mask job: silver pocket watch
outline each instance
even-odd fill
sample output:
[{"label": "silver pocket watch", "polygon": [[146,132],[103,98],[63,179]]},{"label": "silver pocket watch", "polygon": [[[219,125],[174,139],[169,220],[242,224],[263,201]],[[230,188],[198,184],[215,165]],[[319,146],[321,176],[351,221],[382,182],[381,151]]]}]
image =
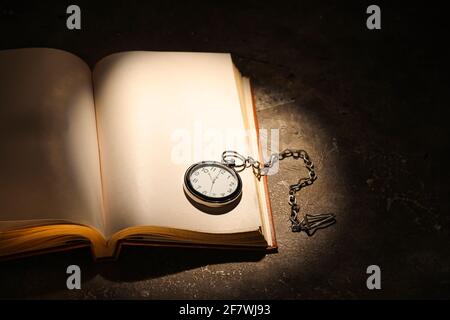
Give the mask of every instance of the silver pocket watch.
[{"label": "silver pocket watch", "polygon": [[242,193],[242,181],[238,173],[231,167],[223,163],[212,161],[203,161],[190,166],[187,170],[184,177],[184,190],[190,199],[201,205],[215,208],[230,205],[240,197]]}]

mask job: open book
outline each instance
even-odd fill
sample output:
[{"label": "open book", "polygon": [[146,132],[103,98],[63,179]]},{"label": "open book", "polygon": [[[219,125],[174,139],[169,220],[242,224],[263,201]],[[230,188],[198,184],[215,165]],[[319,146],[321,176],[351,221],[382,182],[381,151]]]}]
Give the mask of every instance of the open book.
[{"label": "open book", "polygon": [[243,184],[242,200],[229,213],[214,215],[200,211],[189,202],[183,191],[183,175],[190,164],[204,160],[220,161],[222,151],[233,148],[242,153],[258,157],[262,154],[258,145],[257,124],[249,80],[241,76],[233,64],[229,54],[210,53],[128,52],[113,54],[99,61],[93,71],[79,58],[62,50],[39,48],[0,51],[0,257],[10,257],[90,245],[95,258],[116,257],[122,245],[157,245],[260,249],[277,249],[266,180],[258,181],[249,169],[240,173]]}]

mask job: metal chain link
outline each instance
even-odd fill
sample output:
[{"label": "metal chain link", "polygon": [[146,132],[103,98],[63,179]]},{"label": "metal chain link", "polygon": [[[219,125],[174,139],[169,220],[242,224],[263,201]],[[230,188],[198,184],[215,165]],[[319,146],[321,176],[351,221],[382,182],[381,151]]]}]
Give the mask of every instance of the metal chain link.
[{"label": "metal chain link", "polygon": [[242,171],[247,168],[251,167],[254,174],[259,181],[262,176],[266,175],[276,162],[292,157],[294,159],[302,159],[306,169],[308,170],[308,177],[299,179],[297,183],[289,186],[288,203],[291,208],[290,219],[292,232],[298,232],[305,231],[310,237],[319,229],[325,228],[335,223],[336,219],[334,214],[305,214],[301,220],[298,219],[300,208],[297,202],[296,193],[306,186],[312,185],[317,178],[313,163],[305,150],[297,149],[286,149],[281,152],[272,154],[267,162],[263,163],[251,157],[245,157],[235,151],[223,151],[221,161],[238,172]]}]

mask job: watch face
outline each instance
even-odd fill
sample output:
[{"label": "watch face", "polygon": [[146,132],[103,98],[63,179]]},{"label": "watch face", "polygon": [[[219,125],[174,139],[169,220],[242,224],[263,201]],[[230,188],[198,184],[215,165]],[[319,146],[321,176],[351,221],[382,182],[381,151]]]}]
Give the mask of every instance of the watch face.
[{"label": "watch face", "polygon": [[192,165],[186,172],[184,182],[185,190],[192,199],[204,205],[211,206],[218,206],[230,203],[237,198],[241,194],[242,184],[240,177],[234,170],[219,162],[211,161],[205,161]]}]

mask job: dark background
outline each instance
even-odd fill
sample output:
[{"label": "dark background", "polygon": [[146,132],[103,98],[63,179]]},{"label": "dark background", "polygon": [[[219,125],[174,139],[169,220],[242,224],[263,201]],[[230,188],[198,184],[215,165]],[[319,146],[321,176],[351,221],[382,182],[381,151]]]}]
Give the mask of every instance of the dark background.
[{"label": "dark background", "polygon": [[[448,35],[443,16],[444,9],[437,3],[341,1],[230,1],[221,3],[189,1],[135,1],[113,2],[75,1],[82,9],[82,31],[70,31],[65,28],[67,1],[47,2],[0,1],[0,49],[28,47],[49,47],[67,50],[79,56],[93,67],[98,60],[113,52],[135,50],[229,52],[240,71],[251,78],[255,89],[259,120],[263,128],[280,128],[282,146],[307,147],[314,159],[319,162],[319,182],[305,192],[300,204],[308,212],[335,212],[338,217],[338,224],[311,237],[289,233],[287,218],[286,185],[299,175],[292,168],[269,179],[270,191],[280,249],[278,254],[263,256],[238,252],[142,248],[126,248],[117,262],[94,263],[88,250],[45,255],[0,263],[0,298],[347,298],[450,298],[449,241],[448,139],[449,135],[448,117]],[[65,268],[70,264],[80,264],[83,274],[82,291],[65,290]],[[366,266],[378,264],[382,271],[382,291],[369,291],[366,287]],[[382,14],[382,29],[374,31],[366,29],[366,9],[369,4],[379,4]]]}]

